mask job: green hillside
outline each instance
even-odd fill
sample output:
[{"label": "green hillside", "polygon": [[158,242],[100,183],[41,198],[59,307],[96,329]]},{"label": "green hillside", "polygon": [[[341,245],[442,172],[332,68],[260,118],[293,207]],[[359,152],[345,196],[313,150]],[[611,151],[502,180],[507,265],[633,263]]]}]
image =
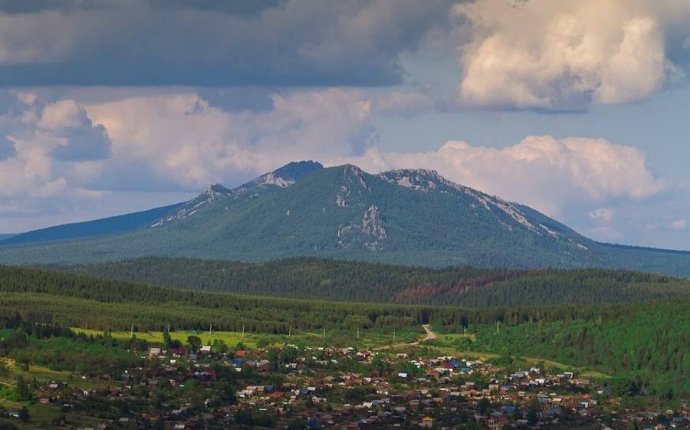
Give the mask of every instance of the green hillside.
[{"label": "green hillside", "polygon": [[593,320],[578,319],[539,324],[508,325],[497,331],[493,327],[485,326],[481,327],[471,348],[478,351],[498,352],[503,354],[545,357],[560,362],[602,371],[614,376],[612,381],[617,387],[617,391],[622,391],[634,396],[646,393],[652,393],[673,398],[674,392],[690,394],[690,352],[687,347],[690,343],[690,300],[683,301],[641,304],[619,309],[619,313],[614,319],[610,316]]},{"label": "green hillside", "polygon": [[53,266],[48,269],[131,282],[140,282],[152,285],[235,293],[299,298],[350,301],[451,305],[478,307],[617,303],[690,296],[690,282],[664,276],[616,270],[590,269],[556,270],[512,270],[453,267],[438,269],[306,258],[291,259],[259,263],[248,263],[185,259],[143,258],[119,262],[72,266]]}]

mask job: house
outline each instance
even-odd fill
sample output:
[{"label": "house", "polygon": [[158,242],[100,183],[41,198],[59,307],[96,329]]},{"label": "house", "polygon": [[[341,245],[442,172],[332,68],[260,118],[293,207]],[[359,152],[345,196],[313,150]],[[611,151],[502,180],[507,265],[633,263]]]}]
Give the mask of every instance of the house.
[{"label": "house", "polygon": [[421,423],[421,427],[426,428],[433,428],[434,422],[433,418],[428,416],[426,416],[422,418]]},{"label": "house", "polygon": [[186,356],[187,355],[187,351],[186,348],[182,347],[178,347],[174,348],[169,348],[169,351],[173,356],[178,357]]},{"label": "house", "polygon": [[543,412],[543,417],[549,419],[557,418],[558,417],[562,415],[562,409],[559,407],[552,407]]}]

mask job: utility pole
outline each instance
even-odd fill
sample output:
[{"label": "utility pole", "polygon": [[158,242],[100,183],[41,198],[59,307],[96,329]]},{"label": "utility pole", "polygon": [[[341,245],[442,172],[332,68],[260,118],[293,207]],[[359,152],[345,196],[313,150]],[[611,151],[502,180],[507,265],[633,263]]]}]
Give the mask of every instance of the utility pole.
[{"label": "utility pole", "polygon": [[212,335],[212,324],[210,324],[209,329],[209,337],[213,336]]},{"label": "utility pole", "polygon": [[242,335],[244,338],[245,330],[245,326],[243,323],[242,330]]},{"label": "utility pole", "polygon": [[130,338],[131,340],[134,336],[134,328],[132,323],[130,331]]},{"label": "utility pole", "polygon": [[496,325],[496,332],[499,333],[500,333],[500,321],[497,320]]}]

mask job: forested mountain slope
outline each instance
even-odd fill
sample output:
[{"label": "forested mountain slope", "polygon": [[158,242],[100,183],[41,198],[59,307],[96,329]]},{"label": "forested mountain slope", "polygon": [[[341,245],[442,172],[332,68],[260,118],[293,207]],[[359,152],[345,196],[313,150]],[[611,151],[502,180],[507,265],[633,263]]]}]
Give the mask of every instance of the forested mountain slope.
[{"label": "forested mountain slope", "polygon": [[9,235],[4,240],[0,234],[0,240],[2,244],[7,246],[16,245],[41,244],[109,235],[121,234],[143,228],[147,228],[154,222],[166,214],[177,209],[181,205],[177,204],[134,213],[90,221],[61,225],[32,231],[15,235]]}]

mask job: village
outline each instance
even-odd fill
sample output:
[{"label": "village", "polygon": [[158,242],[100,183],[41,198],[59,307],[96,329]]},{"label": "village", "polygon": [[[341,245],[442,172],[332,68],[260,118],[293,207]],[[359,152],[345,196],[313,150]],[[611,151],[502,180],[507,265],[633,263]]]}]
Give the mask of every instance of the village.
[{"label": "village", "polygon": [[[690,407],[685,403],[676,410],[643,410],[626,408],[604,383],[596,383],[573,372],[551,373],[538,366],[510,369],[476,358],[449,355],[435,357],[431,351],[420,349],[374,351],[352,347],[340,348],[299,346],[288,344],[249,348],[241,344],[232,349],[224,345],[205,346],[193,339],[187,345],[153,346],[132,353],[141,355],[143,366],[125,370],[101,388],[81,389],[78,382],[52,381],[37,388],[35,398],[43,405],[61,410],[61,415],[53,422],[54,428],[105,429],[216,429],[232,428],[343,429],[395,428],[406,429],[536,429],[540,428],[645,429],[690,428]],[[81,422],[82,416],[89,416],[88,425]],[[82,375],[81,380],[99,377]]]}]

